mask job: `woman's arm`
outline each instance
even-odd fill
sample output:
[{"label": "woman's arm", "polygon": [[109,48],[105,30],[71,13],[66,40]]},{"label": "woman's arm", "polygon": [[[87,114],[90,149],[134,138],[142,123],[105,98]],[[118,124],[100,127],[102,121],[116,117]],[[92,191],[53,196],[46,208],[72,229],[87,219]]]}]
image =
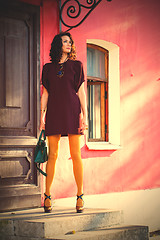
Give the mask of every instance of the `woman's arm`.
[{"label": "woman's arm", "polygon": [[40,131],[43,129],[45,129],[45,118],[47,106],[48,100],[48,94],[49,96],[48,92],[44,86],[43,87],[43,93],[41,97],[41,112],[40,127]]},{"label": "woman's arm", "polygon": [[86,95],[84,87],[84,82],[83,82],[80,87],[77,94],[80,100],[80,102],[82,110],[83,116],[82,120],[82,124],[81,128],[82,126],[82,131],[84,131],[87,127],[87,108]]}]

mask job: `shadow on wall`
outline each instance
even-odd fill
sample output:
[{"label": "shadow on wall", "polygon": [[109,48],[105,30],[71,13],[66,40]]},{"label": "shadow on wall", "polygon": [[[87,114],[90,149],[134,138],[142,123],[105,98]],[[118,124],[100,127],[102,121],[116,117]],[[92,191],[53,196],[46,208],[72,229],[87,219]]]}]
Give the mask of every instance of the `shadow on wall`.
[{"label": "shadow on wall", "polygon": [[160,132],[159,121],[160,117],[159,108],[159,89],[157,84],[157,80],[152,81],[153,77],[153,72],[142,73],[144,74],[139,76],[139,81],[132,80],[133,82],[129,84],[128,89],[123,96],[122,100],[123,108],[123,119],[126,119],[123,125],[123,130],[122,134],[123,138],[123,148],[120,152],[120,167],[115,171],[107,182],[106,186],[106,190],[110,192],[114,189],[120,189],[124,191],[142,189],[146,189],[160,187],[160,179],[159,174],[160,162],[159,157],[160,153],[159,144]]}]

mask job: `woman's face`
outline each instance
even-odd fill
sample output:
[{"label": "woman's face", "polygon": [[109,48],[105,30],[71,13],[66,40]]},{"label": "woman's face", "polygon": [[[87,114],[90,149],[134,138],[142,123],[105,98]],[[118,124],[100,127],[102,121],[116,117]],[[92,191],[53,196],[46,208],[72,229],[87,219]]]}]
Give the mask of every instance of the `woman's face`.
[{"label": "woman's face", "polygon": [[65,53],[70,53],[71,51],[71,47],[72,43],[70,37],[66,35],[61,37],[62,41],[62,52]]}]

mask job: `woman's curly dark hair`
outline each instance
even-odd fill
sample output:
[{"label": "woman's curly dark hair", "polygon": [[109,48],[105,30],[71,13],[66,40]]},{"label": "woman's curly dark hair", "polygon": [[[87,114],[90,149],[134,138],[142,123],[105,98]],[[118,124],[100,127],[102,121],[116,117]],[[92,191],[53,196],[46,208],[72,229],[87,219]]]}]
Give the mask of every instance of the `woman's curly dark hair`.
[{"label": "woman's curly dark hair", "polygon": [[57,34],[54,38],[51,44],[50,55],[49,53],[51,60],[51,62],[56,62],[57,64],[60,60],[62,56],[62,38],[60,37],[64,36],[68,36],[71,40],[71,51],[72,52],[68,53],[68,58],[72,60],[75,60],[76,58],[76,53],[73,39],[70,33],[68,32],[62,32],[58,34]]}]

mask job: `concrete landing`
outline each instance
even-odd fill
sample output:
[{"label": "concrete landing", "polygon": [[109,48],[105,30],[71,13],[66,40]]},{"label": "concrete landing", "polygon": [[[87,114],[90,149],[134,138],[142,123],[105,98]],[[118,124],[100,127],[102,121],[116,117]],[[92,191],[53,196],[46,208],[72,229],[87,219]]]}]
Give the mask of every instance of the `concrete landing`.
[{"label": "concrete landing", "polygon": [[34,209],[4,213],[0,213],[0,238],[6,240],[28,239],[59,239],[63,239],[67,239],[72,236],[66,234],[73,231],[77,233],[75,236],[78,237],[79,232],[88,231],[97,228],[104,228],[122,224],[123,220],[123,216],[122,212],[118,210],[100,209],[86,209],[82,214],[77,214],[73,208],[55,207],[52,213],[46,214],[42,208]]}]

